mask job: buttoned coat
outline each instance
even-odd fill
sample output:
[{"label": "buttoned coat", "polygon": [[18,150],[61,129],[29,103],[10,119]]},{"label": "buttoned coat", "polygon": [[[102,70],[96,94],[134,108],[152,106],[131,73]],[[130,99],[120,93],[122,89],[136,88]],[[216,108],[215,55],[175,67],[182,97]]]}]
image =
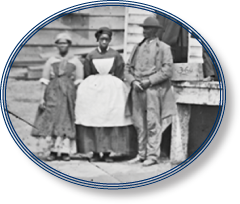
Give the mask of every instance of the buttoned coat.
[{"label": "buttoned coat", "polygon": [[145,39],[143,41],[135,46],[132,51],[128,62],[125,67],[124,74],[125,80],[127,84],[130,88],[130,90],[127,102],[126,114],[132,114],[132,104],[131,89],[131,85],[134,80],[140,80],[144,78],[148,78],[151,82],[151,86],[149,89],[153,88],[157,88],[158,92],[156,97],[159,97],[160,104],[160,114],[161,114],[160,118],[163,119],[169,116],[176,114],[176,104],[173,92],[171,86],[171,79],[173,70],[172,65],[173,61],[170,46],[161,41],[157,39],[156,43],[157,49],[156,56],[152,56],[156,58],[156,65],[155,63],[156,68],[153,73],[148,73],[146,76],[137,74],[135,69],[136,57],[139,50],[140,46],[144,43]]}]

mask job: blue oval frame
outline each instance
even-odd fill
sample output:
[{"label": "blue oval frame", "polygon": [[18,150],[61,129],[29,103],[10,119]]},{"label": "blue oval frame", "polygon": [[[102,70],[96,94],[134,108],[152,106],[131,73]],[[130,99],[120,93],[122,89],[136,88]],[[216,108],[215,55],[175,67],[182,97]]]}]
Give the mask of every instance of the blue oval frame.
[{"label": "blue oval frame", "polygon": [[[150,5],[132,1],[93,1],[76,5],[62,10],[50,16],[36,25],[21,39],[12,52],[5,66],[1,80],[1,94],[0,98],[1,102],[1,109],[5,123],[13,139],[18,146],[26,155],[31,160],[46,171],[55,176],[71,183],[91,188],[112,190],[136,188],[158,182],[167,178],[177,173],[189,165],[203,153],[215,136],[221,124],[225,109],[226,103],[226,88],[225,81],[221,66],[215,54],[208,43],[206,41],[195,29],[178,17],[166,11]],[[12,124],[7,110],[6,93],[7,82],[10,70],[15,59],[21,49],[32,36],[45,26],[55,20],[65,15],[81,10],[96,7],[102,7],[105,6],[120,6],[137,8],[161,15],[173,21],[181,26],[193,35],[205,49],[213,62],[219,80],[220,94],[220,99],[218,113],[214,124],[208,136],[199,148],[183,162],[171,169],[163,173],[153,177],[139,181],[123,183],[107,183],[93,182],[80,179],[67,175],[53,168],[45,163],[37,157],[26,147],[17,134]]]}]

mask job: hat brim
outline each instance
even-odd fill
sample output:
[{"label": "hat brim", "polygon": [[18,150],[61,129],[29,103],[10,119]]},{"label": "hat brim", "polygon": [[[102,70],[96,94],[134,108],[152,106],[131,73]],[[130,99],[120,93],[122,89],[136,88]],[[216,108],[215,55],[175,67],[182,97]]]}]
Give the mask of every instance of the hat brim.
[{"label": "hat brim", "polygon": [[158,25],[160,26],[156,25],[151,25],[139,24],[140,27],[149,27],[158,28],[162,28],[162,26]]}]

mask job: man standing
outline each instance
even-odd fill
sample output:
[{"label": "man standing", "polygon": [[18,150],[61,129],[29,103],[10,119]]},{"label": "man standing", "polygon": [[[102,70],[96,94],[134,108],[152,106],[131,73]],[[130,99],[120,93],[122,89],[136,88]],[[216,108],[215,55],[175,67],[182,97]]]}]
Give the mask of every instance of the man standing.
[{"label": "man standing", "polygon": [[125,68],[125,78],[131,87],[128,99],[128,105],[133,122],[138,134],[138,153],[137,157],[129,161],[130,164],[141,162],[143,162],[143,166],[149,166],[157,163],[160,155],[160,146],[162,138],[162,133],[167,126],[171,124],[171,116],[176,113],[176,107],[174,97],[172,92],[170,79],[172,75],[172,56],[170,46],[160,41],[156,36],[159,36],[162,28],[159,24],[158,20],[152,17],[147,17],[142,25],[143,29],[144,40],[135,47],[132,52],[128,63]]}]

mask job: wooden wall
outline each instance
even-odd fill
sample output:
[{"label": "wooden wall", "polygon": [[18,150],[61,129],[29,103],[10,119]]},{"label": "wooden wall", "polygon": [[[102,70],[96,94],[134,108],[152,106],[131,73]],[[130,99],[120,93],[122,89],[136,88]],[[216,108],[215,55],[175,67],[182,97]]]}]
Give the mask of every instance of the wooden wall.
[{"label": "wooden wall", "polygon": [[188,48],[188,62],[191,63],[203,63],[203,52],[202,48],[203,49],[201,44],[195,39],[197,38],[191,37],[190,33],[189,35]]},{"label": "wooden wall", "polygon": [[65,16],[58,19],[49,24],[42,29],[37,32],[26,44],[21,50],[16,58],[14,62],[13,67],[26,67],[34,65],[39,65],[44,63],[48,57],[57,52],[57,51],[54,45],[54,40],[57,34],[61,32],[69,32],[73,40],[73,44],[71,52],[78,55],[85,54],[91,51],[97,44],[96,40],[94,35],[97,29],[103,26],[107,26],[113,30],[113,36],[111,44],[115,49],[119,50],[123,50],[124,37],[124,33],[125,7],[115,6],[107,6],[105,7],[97,7],[89,9],[82,10]]},{"label": "wooden wall", "polygon": [[125,14],[125,32],[124,39],[125,37],[124,50],[124,57],[125,61],[127,61],[134,46],[135,45],[140,42],[143,38],[142,31],[143,31],[142,27],[139,26],[139,24],[142,24],[146,17],[155,15],[154,13],[150,12],[140,9],[128,7],[126,7]]},{"label": "wooden wall", "polygon": [[[142,32],[142,28],[137,25],[142,23],[146,17],[155,15],[154,13],[139,9],[129,7],[113,6],[107,6],[105,7],[98,7],[82,10],[68,15],[58,19],[49,24],[35,34],[26,44],[19,53],[14,62],[13,67],[27,67],[35,65],[40,65],[44,63],[48,57],[57,52],[57,51],[54,45],[54,40],[56,35],[61,32],[69,32],[73,40],[73,45],[71,51],[72,52],[77,55],[84,55],[92,50],[97,44],[94,34],[99,27],[104,26],[110,27],[114,32],[111,46],[123,53],[124,48],[124,58],[126,62],[134,45],[143,39]],[[189,43],[188,62],[202,63],[202,48],[200,43],[195,39],[189,37]]]},{"label": "wooden wall", "polygon": [[[124,60],[128,60],[130,54],[134,46],[135,45],[140,42],[143,38],[142,33],[142,27],[139,26],[139,24],[143,23],[144,19],[149,16],[155,16],[156,14],[151,12],[145,11],[145,10],[128,7],[126,7],[125,14],[126,17],[125,22],[125,32],[124,39],[125,37],[124,52]],[[194,38],[191,38],[189,33],[188,48],[188,63],[203,63],[202,54],[202,47],[200,43]]]}]

